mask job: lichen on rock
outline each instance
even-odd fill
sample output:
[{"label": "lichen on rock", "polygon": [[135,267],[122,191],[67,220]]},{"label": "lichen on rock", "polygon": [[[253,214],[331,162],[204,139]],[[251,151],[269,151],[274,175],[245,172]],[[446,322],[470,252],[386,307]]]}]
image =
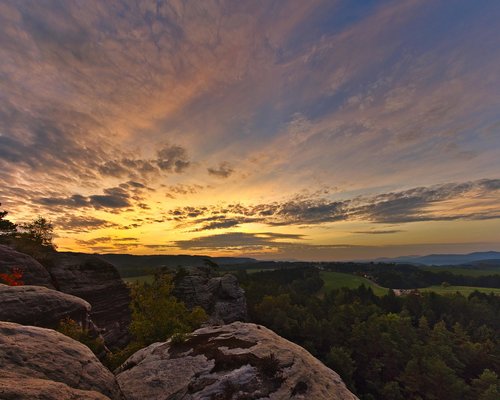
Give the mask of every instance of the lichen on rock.
[{"label": "lichen on rock", "polygon": [[183,399],[187,400],[202,399],[279,399],[352,400],[357,399],[345,386],[339,376],[301,347],[282,338],[266,328],[250,323],[235,322],[230,325],[206,327],[193,332],[183,343],[157,343],[139,351],[131,357],[116,371],[119,384],[127,400],[152,399]]}]

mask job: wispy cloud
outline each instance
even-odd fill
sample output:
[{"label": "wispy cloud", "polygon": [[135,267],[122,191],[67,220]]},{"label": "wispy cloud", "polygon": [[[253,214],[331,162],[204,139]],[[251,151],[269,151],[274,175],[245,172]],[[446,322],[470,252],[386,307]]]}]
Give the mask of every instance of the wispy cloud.
[{"label": "wispy cloud", "polygon": [[209,175],[212,175],[221,178],[227,178],[233,174],[234,170],[228,162],[221,162],[217,168],[211,167],[207,168]]},{"label": "wispy cloud", "polygon": [[[230,204],[225,206],[195,207],[178,208],[170,212],[171,218],[179,222],[181,226],[193,226],[200,225],[200,230],[234,227],[247,223],[259,222],[271,226],[294,225],[313,225],[352,220],[361,220],[374,223],[397,224],[421,221],[434,221],[467,219],[472,220],[495,219],[500,217],[500,206],[496,200],[500,194],[500,180],[489,179],[469,182],[444,184],[427,187],[419,187],[402,191],[385,193],[369,196],[360,196],[339,201],[333,201],[322,198],[298,198],[286,201],[254,205]],[[448,205],[450,201],[461,201],[461,211],[454,212]],[[372,230],[362,232],[372,234],[398,233],[400,230]],[[472,207],[476,204],[482,205],[483,209],[479,212]],[[484,201],[490,197],[487,209]]]}]

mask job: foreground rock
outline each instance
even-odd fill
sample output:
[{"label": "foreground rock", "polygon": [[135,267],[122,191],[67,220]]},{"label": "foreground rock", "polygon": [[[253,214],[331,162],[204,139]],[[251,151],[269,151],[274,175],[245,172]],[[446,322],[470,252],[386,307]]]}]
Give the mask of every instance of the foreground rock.
[{"label": "foreground rock", "polygon": [[17,268],[21,270],[23,274],[22,282],[26,285],[36,285],[54,289],[52,279],[49,273],[40,263],[30,256],[16,251],[9,247],[4,245],[0,245],[0,273],[11,273],[13,268]]},{"label": "foreground rock", "polygon": [[38,327],[24,326],[7,322],[0,322],[0,399],[107,399],[118,400],[122,398],[120,390],[112,373],[107,370],[87,347],[55,331]]},{"label": "foreground rock", "polygon": [[190,308],[197,306],[202,307],[210,316],[210,323],[215,324],[221,324],[247,320],[247,312],[246,301],[244,291],[239,285],[235,275],[228,274],[220,277],[215,275],[210,267],[190,267],[186,269],[186,274],[176,279],[173,294]]},{"label": "foreground rock", "polygon": [[130,301],[129,291],[113,265],[95,256],[77,253],[55,253],[48,269],[56,284],[58,290],[84,299],[92,305],[91,317],[93,321],[99,328],[107,346],[113,348],[122,347],[128,343],[129,339],[128,327],[131,320],[129,305]]},{"label": "foreground rock", "polygon": [[137,352],[124,363],[117,371],[117,380],[127,400],[181,399],[185,400],[204,399],[264,399],[277,400],[281,399],[348,400],[358,399],[346,387],[338,375],[324,365],[301,347],[282,338],[266,328],[252,324],[237,322],[229,325],[199,329],[189,336],[185,342],[176,344],[170,342],[154,344]]},{"label": "foreground rock", "polygon": [[66,318],[70,318],[78,323],[85,329],[92,330],[93,325],[90,319],[91,305],[84,300],[74,296],[44,287],[38,286],[9,286],[0,284],[0,321],[6,321],[18,323],[24,325],[31,325],[49,328],[56,328],[60,321]]},{"label": "foreground rock", "polygon": [[31,400],[35,399],[52,400],[110,400],[110,398],[102,394],[95,391],[75,389],[63,383],[41,379],[26,377],[14,373],[6,372],[0,374],[0,399],[5,400]]}]

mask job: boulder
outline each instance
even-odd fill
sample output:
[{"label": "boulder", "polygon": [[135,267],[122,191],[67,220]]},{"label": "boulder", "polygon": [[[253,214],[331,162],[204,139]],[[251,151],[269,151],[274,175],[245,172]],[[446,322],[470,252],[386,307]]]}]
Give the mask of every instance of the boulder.
[{"label": "boulder", "polygon": [[129,358],[116,372],[118,382],[126,399],[131,400],[181,399],[185,400],[204,399],[259,399],[282,400],[295,399],[336,400],[353,400],[358,399],[346,387],[338,375],[315,358],[303,348],[277,335],[269,329],[250,323],[236,322],[228,325],[207,327],[195,331],[182,342],[155,343],[139,351]]},{"label": "boulder", "polygon": [[36,285],[54,289],[54,285],[51,277],[48,271],[40,263],[30,256],[16,251],[10,247],[4,245],[0,245],[0,273],[11,273],[13,268],[17,268],[21,270],[23,274],[22,280],[25,285]]},{"label": "boulder", "polygon": [[82,299],[77,297],[41,286],[9,286],[0,284],[0,321],[6,321],[18,323],[24,325],[31,325],[49,328],[55,328],[61,320],[68,318],[72,319],[85,329],[90,330],[93,326],[90,317],[91,307],[89,303]]},{"label": "boulder", "polygon": [[0,398],[3,400],[31,400],[35,399],[52,400],[110,400],[110,398],[102,394],[95,391],[75,389],[63,383],[41,379],[22,376],[11,373],[0,373]]},{"label": "boulder", "polygon": [[114,400],[122,399],[121,393],[113,374],[102,365],[96,357],[86,346],[55,331],[43,328],[30,326],[24,326],[8,322],[0,322],[0,399],[7,399],[102,399],[108,398]]},{"label": "boulder", "polygon": [[111,348],[125,347],[129,340],[128,326],[131,320],[131,313],[129,308],[130,298],[129,290],[113,265],[95,256],[78,253],[55,253],[47,267],[57,286],[58,290],[86,300],[92,307],[91,316],[92,320],[99,328],[107,346]]},{"label": "boulder", "polygon": [[206,266],[204,267],[189,267],[185,269],[186,273],[184,275],[180,275],[175,279],[173,293],[178,299],[182,301],[190,308],[197,306],[202,307],[210,317],[209,323],[214,324],[218,324],[231,323],[237,321],[244,321],[248,320],[247,313],[246,300],[244,291],[239,285],[237,279],[234,275],[228,274],[221,276],[215,276],[212,268]]}]

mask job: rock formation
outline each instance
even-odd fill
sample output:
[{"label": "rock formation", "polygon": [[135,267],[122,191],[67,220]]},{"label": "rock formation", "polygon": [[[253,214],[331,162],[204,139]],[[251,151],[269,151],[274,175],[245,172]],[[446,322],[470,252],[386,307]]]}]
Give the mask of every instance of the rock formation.
[{"label": "rock formation", "polygon": [[0,273],[10,273],[13,268],[19,268],[22,272],[24,285],[38,285],[57,290],[86,300],[92,307],[91,318],[100,330],[107,346],[111,348],[123,347],[129,340],[128,328],[131,318],[129,306],[130,301],[129,290],[113,265],[95,256],[77,253],[62,253],[54,252],[43,266],[30,256],[18,252],[7,246],[0,245]]},{"label": "rock formation", "polygon": [[41,286],[9,286],[0,284],[0,321],[6,321],[13,322],[25,325],[30,325],[51,328],[56,328],[60,321],[67,317],[72,319],[85,329],[93,329],[93,325],[90,319],[91,305],[83,299],[77,297]]},{"label": "rock formation", "polygon": [[182,343],[156,343],[135,353],[117,371],[117,379],[126,400],[182,399],[186,400],[203,399],[262,399],[279,400],[283,399],[346,400],[358,399],[346,387],[338,375],[324,365],[301,347],[282,338],[266,328],[253,324],[236,322],[229,325],[202,328],[194,332]]},{"label": "rock formation", "polygon": [[64,399],[109,399],[116,400],[123,399],[120,390],[112,373],[104,367],[90,350],[85,346],[55,331],[38,327],[24,326],[7,322],[0,322],[0,399],[45,399],[49,400]]},{"label": "rock formation", "polygon": [[0,245],[0,273],[11,273],[13,268],[17,268],[21,270],[23,274],[23,278],[22,279],[25,285],[33,285],[44,286],[48,288],[54,288],[53,282],[49,273],[40,263],[30,256],[16,251],[9,247],[4,245]]},{"label": "rock formation", "polygon": [[206,266],[204,267],[190,267],[186,268],[186,274],[178,276],[175,282],[173,293],[178,299],[182,301],[190,308],[197,306],[202,307],[210,316],[210,323],[215,324],[221,324],[247,320],[247,312],[246,301],[243,289],[238,285],[238,281],[234,275],[228,274],[221,276],[215,276],[211,267]]},{"label": "rock formation", "polygon": [[77,253],[55,253],[47,268],[59,291],[82,298],[92,305],[91,317],[94,323],[101,329],[101,333],[108,347],[120,347],[126,345],[129,339],[128,327],[130,323],[131,317],[129,306],[130,300],[129,291],[113,265],[95,256]]}]

